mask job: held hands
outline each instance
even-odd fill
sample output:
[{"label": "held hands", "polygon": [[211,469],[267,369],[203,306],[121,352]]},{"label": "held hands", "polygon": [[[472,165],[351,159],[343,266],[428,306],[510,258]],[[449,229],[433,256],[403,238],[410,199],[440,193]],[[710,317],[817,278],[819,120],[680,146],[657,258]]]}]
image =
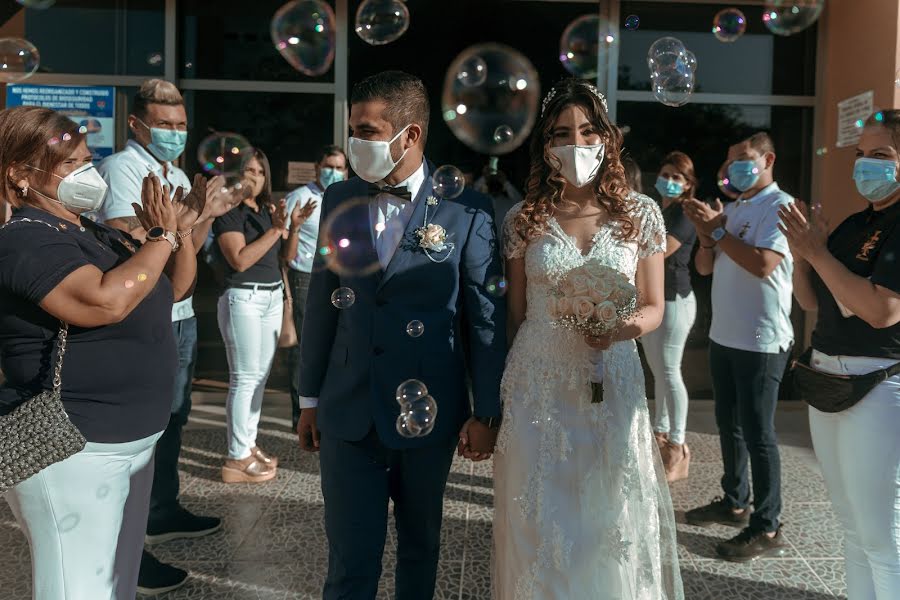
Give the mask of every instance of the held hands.
[{"label": "held hands", "polygon": [[309,219],[318,205],[318,201],[310,199],[306,204],[301,207],[299,201],[291,213],[291,230],[295,231]]},{"label": "held hands", "polygon": [[806,203],[799,200],[789,205],[781,207],[778,212],[781,222],[777,225],[787,239],[792,255],[809,263],[813,262],[817,258],[828,253],[827,243],[828,235],[828,223],[821,215],[821,205],[815,204],[811,212]]},{"label": "held hands", "polygon": [[698,233],[703,236],[709,238],[714,230],[725,225],[724,207],[720,199],[716,198],[715,203],[711,206],[703,202],[696,199],[688,199],[684,201],[682,205],[686,216],[693,224]]},{"label": "held hands", "polygon": [[480,422],[471,416],[464,424],[459,434],[459,442],[457,448],[458,455],[477,462],[490,458],[496,441],[497,431]]},{"label": "held hands", "polygon": [[143,179],[141,197],[141,204],[132,203],[137,218],[144,229],[148,230],[159,225],[168,231],[177,231],[178,221],[175,205],[169,199],[168,188],[163,186],[158,178],[153,175],[148,175]]}]

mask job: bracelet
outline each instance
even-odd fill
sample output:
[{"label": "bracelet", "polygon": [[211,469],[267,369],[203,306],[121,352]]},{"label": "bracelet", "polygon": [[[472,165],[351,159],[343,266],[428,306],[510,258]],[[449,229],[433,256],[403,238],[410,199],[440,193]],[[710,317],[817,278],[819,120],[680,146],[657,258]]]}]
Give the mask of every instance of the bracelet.
[{"label": "bracelet", "polygon": [[176,232],[178,239],[183,239],[193,234],[193,227],[188,230],[189,231],[183,232]]},{"label": "bracelet", "polygon": [[711,249],[715,248],[715,245],[705,246],[701,244],[700,243],[700,248],[703,249]]}]

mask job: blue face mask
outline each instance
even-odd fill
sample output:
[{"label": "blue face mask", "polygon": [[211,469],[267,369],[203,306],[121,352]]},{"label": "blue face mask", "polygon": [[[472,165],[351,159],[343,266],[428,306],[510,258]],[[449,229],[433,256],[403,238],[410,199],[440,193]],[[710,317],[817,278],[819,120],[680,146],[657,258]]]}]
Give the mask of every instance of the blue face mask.
[{"label": "blue face mask", "polygon": [[146,147],[159,161],[170,162],[176,160],[184,151],[187,139],[187,132],[169,129],[159,128],[151,128],[138,118],[138,121],[150,130],[151,138],[151,143]]},{"label": "blue face mask", "polygon": [[677,198],[683,195],[684,191],[684,187],[682,183],[659,176],[655,185],[656,190],[665,198]]},{"label": "blue face mask", "polygon": [[328,188],[333,183],[344,181],[345,177],[344,173],[340,170],[328,167],[323,167],[320,171],[319,180],[323,188],[323,190]]},{"label": "blue face mask", "polygon": [[760,170],[755,161],[750,160],[733,161],[728,168],[729,183],[741,192],[749,190],[756,184],[759,179]]},{"label": "blue face mask", "polygon": [[896,182],[896,163],[890,160],[859,158],[855,164],[853,175],[857,189],[861,195],[871,202],[878,202],[887,198],[900,188],[900,182]]}]

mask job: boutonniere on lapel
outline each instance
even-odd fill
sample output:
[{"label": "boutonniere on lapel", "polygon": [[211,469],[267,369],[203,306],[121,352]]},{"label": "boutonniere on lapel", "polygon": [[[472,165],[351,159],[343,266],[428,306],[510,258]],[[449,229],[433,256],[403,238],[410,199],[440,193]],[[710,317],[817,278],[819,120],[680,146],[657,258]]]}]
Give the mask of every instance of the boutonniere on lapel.
[{"label": "boutonniere on lapel", "polygon": [[416,235],[419,241],[419,247],[422,248],[428,258],[433,262],[440,263],[446,261],[450,257],[455,247],[454,244],[448,241],[448,235],[445,229],[439,224],[429,222],[429,208],[433,207],[436,212],[440,200],[433,196],[429,196],[426,200],[425,214],[423,226],[415,230]]}]

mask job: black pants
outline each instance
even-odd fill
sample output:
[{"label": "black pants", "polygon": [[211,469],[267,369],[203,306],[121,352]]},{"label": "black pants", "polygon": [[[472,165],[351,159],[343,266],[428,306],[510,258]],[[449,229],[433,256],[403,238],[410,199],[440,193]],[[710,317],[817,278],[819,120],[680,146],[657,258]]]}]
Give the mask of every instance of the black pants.
[{"label": "black pants", "polygon": [[433,598],[440,545],[440,535],[443,513],[443,497],[456,440],[451,439],[438,446],[405,450],[390,450],[383,445],[374,429],[360,442],[348,442],[323,434],[320,441],[321,484],[325,502],[325,524],[329,547],[329,567],[323,594],[324,600],[370,600],[376,598],[387,529],[387,508],[389,498],[393,499],[397,534],[396,592],[394,600],[425,600]]},{"label": "black pants", "polygon": [[305,313],[305,306],[310,282],[311,274],[289,269],[288,274],[288,280],[292,301],[294,323],[298,337],[298,344],[290,349],[289,362],[293,425],[295,431],[299,420],[299,339],[302,334],[302,330]]},{"label": "black pants", "polygon": [[192,382],[197,356],[197,324],[195,317],[172,322],[177,346],[178,362],[172,406],[169,423],[156,445],[154,461],[154,475],[151,494],[149,521],[164,520],[179,506],[178,499],[180,488],[178,465],[182,444],[182,429],[187,422],[191,407],[191,398]]},{"label": "black pants", "polygon": [[755,531],[773,532],[777,530],[782,507],[781,492],[781,464],[774,423],[779,387],[784,373],[790,350],[779,353],[761,353],[734,349],[710,342],[710,364],[717,421],[724,467],[722,486],[727,501],[735,508],[745,509],[751,503],[748,470],[748,460],[752,469],[754,510],[749,525]]}]

